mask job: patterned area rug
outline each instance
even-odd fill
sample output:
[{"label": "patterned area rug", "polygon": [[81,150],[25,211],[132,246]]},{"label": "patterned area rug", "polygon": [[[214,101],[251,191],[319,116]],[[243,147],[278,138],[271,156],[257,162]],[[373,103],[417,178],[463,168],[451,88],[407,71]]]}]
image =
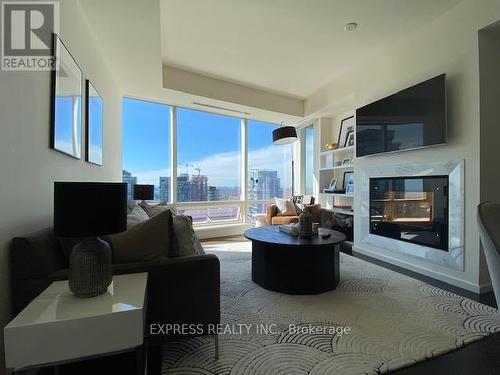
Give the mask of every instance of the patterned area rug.
[{"label": "patterned area rug", "polygon": [[246,374],[264,375],[279,374],[376,374],[385,373],[448,352],[500,330],[500,316],[495,309],[429,285],[425,283],[341,253],[340,282],[335,291],[313,296],[292,296],[265,290],[251,281],[251,251],[249,242],[234,242],[229,244],[204,246],[208,252],[216,253],[221,261],[221,302],[222,322],[234,330],[220,336],[220,357],[216,361],[213,356],[214,338],[206,337],[178,340],[163,347],[163,374],[197,374],[202,375],[225,374],[235,375]]}]

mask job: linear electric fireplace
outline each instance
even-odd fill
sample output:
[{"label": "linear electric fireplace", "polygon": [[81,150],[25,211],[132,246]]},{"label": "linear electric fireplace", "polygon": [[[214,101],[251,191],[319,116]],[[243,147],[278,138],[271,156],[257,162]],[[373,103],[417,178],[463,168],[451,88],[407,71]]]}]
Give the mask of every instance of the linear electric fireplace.
[{"label": "linear electric fireplace", "polygon": [[449,176],[433,176],[418,177],[392,177],[370,178],[370,233],[377,235],[439,249],[448,252],[449,214],[449,199],[448,192]]}]

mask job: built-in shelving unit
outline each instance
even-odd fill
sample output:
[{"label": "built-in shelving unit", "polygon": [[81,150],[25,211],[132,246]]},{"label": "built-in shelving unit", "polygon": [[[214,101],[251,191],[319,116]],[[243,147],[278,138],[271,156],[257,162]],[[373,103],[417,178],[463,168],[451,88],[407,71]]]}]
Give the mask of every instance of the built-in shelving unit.
[{"label": "built-in shelving unit", "polygon": [[[320,134],[319,171],[318,183],[319,191],[319,200],[323,208],[340,215],[349,216],[354,217],[354,194],[345,194],[344,179],[344,173],[349,172],[355,172],[355,146],[342,147],[330,150],[326,148],[326,144],[336,143],[339,138],[340,126],[342,120],[351,116],[353,114],[345,113],[338,116],[320,120]],[[323,190],[329,188],[331,180],[335,178],[337,181],[336,192],[325,193]]]}]

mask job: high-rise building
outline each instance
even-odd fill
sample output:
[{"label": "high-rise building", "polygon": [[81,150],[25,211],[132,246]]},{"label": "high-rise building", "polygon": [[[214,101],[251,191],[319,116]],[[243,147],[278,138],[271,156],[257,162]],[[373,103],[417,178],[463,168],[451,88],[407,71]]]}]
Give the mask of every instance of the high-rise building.
[{"label": "high-rise building", "polygon": [[169,202],[170,186],[171,178],[169,177],[159,177],[159,199],[160,203]]},{"label": "high-rise building", "polygon": [[181,174],[177,177],[177,201],[182,202],[189,202],[190,200],[190,187],[189,174],[185,173]]},{"label": "high-rise building", "polygon": [[[273,170],[266,170],[252,169],[248,171],[248,200],[270,200],[276,197],[283,197],[283,190],[281,186],[281,180],[278,176],[278,172]],[[254,214],[265,212],[265,204],[254,204],[252,205],[248,205],[247,210],[247,216],[251,223],[254,219]]]},{"label": "high-rise building", "polygon": [[136,186],[137,182],[137,177],[133,176],[132,176],[131,172],[125,171],[127,170],[122,170],[122,181],[127,183],[127,196],[129,200],[133,200],[133,190],[135,184]]},{"label": "high-rise building", "polygon": [[249,199],[265,200],[269,199],[273,199],[275,197],[281,197],[283,194],[283,190],[281,186],[281,180],[278,176],[278,172],[273,170],[265,170],[253,169],[248,171],[249,183],[248,181]]},{"label": "high-rise building", "polygon": [[207,201],[208,199],[208,177],[205,175],[192,175],[190,183],[190,201],[196,202]]},{"label": "high-rise building", "polygon": [[211,201],[216,201],[220,200],[220,193],[218,188],[214,186],[209,186],[208,189],[208,200]]}]

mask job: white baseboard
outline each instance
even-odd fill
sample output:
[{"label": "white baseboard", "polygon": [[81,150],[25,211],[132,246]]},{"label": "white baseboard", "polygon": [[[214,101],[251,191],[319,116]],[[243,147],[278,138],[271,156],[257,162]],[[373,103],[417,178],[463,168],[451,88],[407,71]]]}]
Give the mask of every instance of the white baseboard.
[{"label": "white baseboard", "polygon": [[238,223],[239,224],[222,225],[216,226],[202,227],[194,228],[195,232],[199,239],[206,239],[223,237],[232,236],[243,235],[244,231],[252,227],[250,224],[246,224]]},{"label": "white baseboard", "polygon": [[491,292],[493,291],[493,288],[491,282],[489,283],[481,284],[479,288],[481,294]]}]

